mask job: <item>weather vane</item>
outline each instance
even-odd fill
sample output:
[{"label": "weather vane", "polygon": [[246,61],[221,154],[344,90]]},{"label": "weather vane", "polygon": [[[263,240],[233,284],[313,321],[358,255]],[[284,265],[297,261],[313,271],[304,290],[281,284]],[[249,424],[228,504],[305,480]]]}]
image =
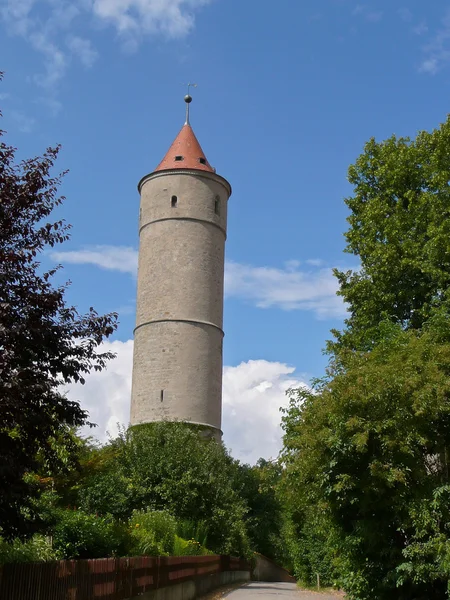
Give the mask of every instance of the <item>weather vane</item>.
[{"label": "weather vane", "polygon": [[184,98],[184,99],[186,103],[186,122],[185,124],[189,125],[189,106],[192,101],[192,98],[189,92],[190,92],[190,87],[197,87],[197,84],[193,83],[188,83],[187,86],[187,94]]}]

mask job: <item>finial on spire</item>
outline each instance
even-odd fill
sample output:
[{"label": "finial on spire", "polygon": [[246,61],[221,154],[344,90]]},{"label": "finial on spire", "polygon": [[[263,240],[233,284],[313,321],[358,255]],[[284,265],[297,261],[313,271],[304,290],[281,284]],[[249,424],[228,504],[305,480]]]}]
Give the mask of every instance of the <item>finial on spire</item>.
[{"label": "finial on spire", "polygon": [[187,95],[183,98],[186,104],[186,120],[185,124],[190,126],[189,117],[189,106],[192,101],[192,98],[189,93],[190,89],[190,87],[197,87],[197,84],[193,83],[188,83],[187,85],[188,91]]}]

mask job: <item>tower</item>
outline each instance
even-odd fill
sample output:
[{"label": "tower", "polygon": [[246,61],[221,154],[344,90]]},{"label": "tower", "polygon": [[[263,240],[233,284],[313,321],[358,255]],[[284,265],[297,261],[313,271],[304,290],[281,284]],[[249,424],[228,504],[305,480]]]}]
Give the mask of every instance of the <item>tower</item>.
[{"label": "tower", "polygon": [[140,196],[138,281],[137,290],[137,310],[134,346],[131,410],[131,424],[168,420],[180,420],[207,427],[218,440],[221,435],[224,256],[227,220],[227,204],[231,191],[230,184],[211,167],[189,123],[189,105],[192,99],[188,94],[185,98],[186,106],[186,121],[166,155],[154,171],[142,178],[138,185]]}]

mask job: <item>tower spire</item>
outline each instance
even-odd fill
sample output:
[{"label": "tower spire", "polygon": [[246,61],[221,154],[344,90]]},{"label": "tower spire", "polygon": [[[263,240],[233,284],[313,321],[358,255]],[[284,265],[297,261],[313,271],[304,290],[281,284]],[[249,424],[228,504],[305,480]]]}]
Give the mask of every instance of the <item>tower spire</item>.
[{"label": "tower spire", "polygon": [[188,83],[187,85],[188,91],[187,95],[183,98],[186,104],[186,118],[185,125],[190,125],[189,116],[190,118],[190,112],[189,110],[190,106],[191,101],[192,103],[192,98],[189,92],[190,92],[190,87],[197,87],[197,84],[193,83]]}]

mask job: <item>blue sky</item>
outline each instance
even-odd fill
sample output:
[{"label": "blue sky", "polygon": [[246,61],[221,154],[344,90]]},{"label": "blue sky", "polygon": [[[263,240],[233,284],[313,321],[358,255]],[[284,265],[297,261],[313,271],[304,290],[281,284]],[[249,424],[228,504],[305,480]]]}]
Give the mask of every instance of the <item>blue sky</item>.
[{"label": "blue sky", "polygon": [[197,82],[190,120],[209,160],[233,186],[228,223],[224,361],[224,437],[235,455],[251,461],[261,455],[275,455],[279,445],[278,408],[284,401],[284,388],[322,374],[327,359],[321,353],[331,327],[340,327],[346,309],[335,295],[336,284],[329,269],[357,267],[357,258],[343,253],[347,211],[343,199],[351,193],[345,173],[371,136],[382,139],[392,134],[413,136],[418,130],[434,128],[445,119],[449,104],[450,50],[450,1],[389,0],[291,0],[247,2],[223,0],[0,0],[0,69],[6,72],[0,95],[8,141],[18,147],[20,156],[39,154],[48,145],[62,143],[63,149],[57,165],[71,170],[62,187],[67,200],[59,212],[73,225],[72,240],[44,262],[62,261],[65,276],[72,281],[69,299],[83,310],[93,305],[100,311],[118,310],[121,323],[113,344],[119,356],[106,374],[93,376],[84,389],[72,389],[69,394],[81,400],[99,424],[98,435],[128,417],[132,335],[134,316],[138,204],[137,181],[159,163],[184,121],[184,82]]}]

